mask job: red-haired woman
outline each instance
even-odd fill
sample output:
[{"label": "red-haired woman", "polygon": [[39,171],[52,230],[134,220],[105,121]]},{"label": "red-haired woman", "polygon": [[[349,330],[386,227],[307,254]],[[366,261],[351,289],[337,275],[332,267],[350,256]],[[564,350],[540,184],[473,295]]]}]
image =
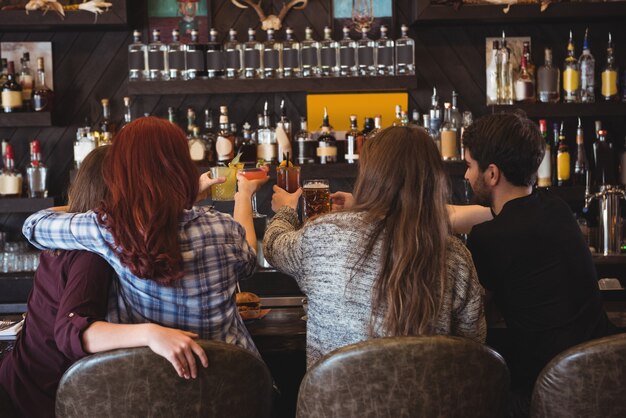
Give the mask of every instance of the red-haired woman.
[{"label": "red-haired woman", "polygon": [[198,178],[196,168],[190,158],[186,136],[182,130],[165,120],[154,117],[145,117],[133,121],[118,132],[105,165],[104,179],[110,190],[110,195],[96,211],[80,214],[71,214],[53,210],[40,211],[26,220],[22,232],[37,248],[84,249],[97,253],[110,263],[118,275],[117,305],[109,308],[109,319],[115,322],[130,323],[152,322],[197,333],[200,338],[225,341],[257,353],[256,348],[239,315],[235,302],[236,282],[252,275],[256,264],[256,238],[252,221],[251,197],[264,180],[247,181],[243,176],[238,176],[239,190],[235,196],[234,217],[208,208],[193,205],[208,192],[210,186],[225,179],[210,179],[206,173]]}]

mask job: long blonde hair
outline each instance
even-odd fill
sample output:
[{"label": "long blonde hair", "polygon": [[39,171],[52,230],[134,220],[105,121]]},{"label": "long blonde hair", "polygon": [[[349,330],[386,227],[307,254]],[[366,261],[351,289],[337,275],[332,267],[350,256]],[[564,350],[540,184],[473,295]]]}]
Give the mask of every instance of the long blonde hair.
[{"label": "long blonde hair", "polygon": [[[369,334],[373,334],[378,326],[385,335],[418,335],[431,333],[430,325],[439,313],[446,277],[446,247],[450,228],[445,205],[448,197],[448,182],[440,155],[433,141],[424,129],[408,127],[389,127],[365,143],[360,159],[360,167],[354,190],[355,205],[352,210],[366,213],[366,220],[374,225],[373,232],[365,238],[365,251],[361,257],[361,262],[369,256],[382,235],[382,264],[372,292],[372,314]],[[379,325],[375,320],[375,312],[383,312],[383,319]]]}]

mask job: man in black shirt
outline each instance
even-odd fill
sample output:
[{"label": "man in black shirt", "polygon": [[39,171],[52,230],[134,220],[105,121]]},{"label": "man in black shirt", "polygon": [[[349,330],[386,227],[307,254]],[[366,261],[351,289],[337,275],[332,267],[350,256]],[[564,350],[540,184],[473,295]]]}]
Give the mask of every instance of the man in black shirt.
[{"label": "man in black shirt", "polygon": [[536,125],[526,117],[516,114],[494,114],[482,118],[465,131],[464,140],[467,169],[465,177],[470,183],[477,203],[490,207],[494,218],[472,228],[467,244],[472,254],[481,284],[493,294],[493,300],[505,320],[512,350],[503,354],[511,371],[512,389],[528,402],[536,378],[543,367],[555,356],[567,348],[585,341],[609,335],[615,331],[604,311],[597,283],[597,275],[590,252],[570,209],[564,201],[547,191],[533,189],[538,168],[544,153],[544,142]]}]

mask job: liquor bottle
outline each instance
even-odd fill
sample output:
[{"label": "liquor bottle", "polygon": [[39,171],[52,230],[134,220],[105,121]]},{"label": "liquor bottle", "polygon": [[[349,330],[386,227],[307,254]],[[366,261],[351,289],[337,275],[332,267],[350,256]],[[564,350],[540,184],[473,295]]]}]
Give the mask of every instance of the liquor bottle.
[{"label": "liquor bottle", "polygon": [[337,143],[332,126],[330,125],[328,113],[326,107],[324,107],[324,114],[322,126],[320,128],[320,134],[318,138],[317,156],[320,164],[337,163]]},{"label": "liquor bottle", "polygon": [[499,92],[498,101],[499,105],[508,105],[513,104],[513,79],[511,57],[511,53],[508,47],[504,32],[503,31],[501,45],[499,53],[500,60],[498,61],[499,67],[498,66],[499,82],[500,82],[498,92]]},{"label": "liquor bottle", "polygon": [[312,137],[308,129],[307,121],[305,117],[301,117],[300,122],[300,130],[294,135],[295,149],[295,160],[298,165],[315,163],[316,156],[317,142]]},{"label": "liquor bottle", "polygon": [[430,129],[433,133],[434,132],[438,133],[442,123],[441,116],[441,109],[439,105],[436,87],[433,87],[433,94],[431,98],[431,107],[429,111]]},{"label": "liquor bottle", "polygon": [[116,127],[114,123],[110,120],[110,114],[109,99],[101,99],[102,113],[102,117],[97,127],[99,134],[97,146],[110,145],[116,132]]},{"label": "liquor bottle", "polygon": [[572,32],[570,29],[569,40],[567,47],[567,56],[564,61],[563,68],[563,101],[566,103],[576,103],[580,101],[580,72],[578,62],[575,56],[575,51],[572,36]]},{"label": "liquor bottle", "polygon": [[609,38],[607,48],[607,58],[605,67],[602,73],[602,83],[601,92],[602,96],[605,101],[618,100],[618,76],[617,78],[618,71],[613,54],[613,50],[611,33],[609,33]]},{"label": "liquor bottle", "polygon": [[350,36],[350,31],[348,27],[344,26],[343,29],[343,38],[338,43],[338,49],[340,76],[346,77],[349,76],[358,76],[358,64],[356,52],[357,44]]},{"label": "liquor bottle", "polygon": [[236,40],[237,31],[231,28],[229,31],[229,40],[224,44],[225,64],[225,78],[238,78],[241,76],[242,68],[242,59],[240,43]]},{"label": "liquor bottle", "polygon": [[616,183],[615,163],[613,147],[611,143],[606,139],[607,135],[607,131],[601,128],[598,132],[598,140],[593,145],[594,161],[596,176],[596,184],[600,186],[609,185],[615,185]]},{"label": "liquor bottle", "polygon": [[365,137],[369,136],[369,135],[374,129],[374,118],[370,117],[365,117],[364,120],[363,128],[362,132],[364,136]]},{"label": "liquor bottle", "polygon": [[522,55],[521,60],[520,71],[518,79],[515,82],[515,100],[518,102],[535,102],[535,83],[528,72],[527,67],[527,60],[526,56]]},{"label": "liquor bottle", "polygon": [[195,79],[207,76],[206,64],[205,60],[207,51],[207,45],[199,43],[199,32],[195,29],[191,29],[191,42],[186,47],[186,52],[185,56],[186,62],[186,79],[188,80]]},{"label": "liquor bottle", "polygon": [[263,76],[263,71],[261,57],[263,53],[263,44],[256,40],[256,31],[250,27],[248,30],[248,41],[242,44],[241,45],[243,60],[243,78],[259,78]]},{"label": "liquor bottle", "polygon": [[400,106],[399,104],[395,106],[395,118],[393,122],[392,121],[392,126],[402,126],[402,117],[401,115],[402,111],[401,104]]},{"label": "liquor bottle", "polygon": [[262,159],[267,163],[276,163],[278,159],[278,148],[275,128],[274,130],[271,124],[271,119],[267,101],[265,101],[263,113],[262,117],[259,120],[259,125],[256,132],[257,148],[257,158]]},{"label": "liquor bottle", "polygon": [[22,91],[20,84],[16,81],[13,61],[8,61],[7,70],[8,68],[7,80],[1,87],[1,96],[2,110],[7,113],[16,112],[21,111],[23,106]]},{"label": "liquor bottle", "polygon": [[292,124],[287,115],[285,103],[285,99],[283,98],[280,104],[280,118],[276,125],[276,137],[278,149],[278,162],[282,162],[284,158],[283,157],[287,155],[293,156],[293,152],[292,141],[293,137],[292,130]]},{"label": "liquor bottle", "polygon": [[39,140],[36,139],[30,143],[30,157],[31,159],[29,167],[26,168],[28,191],[29,198],[47,198],[48,192],[46,185],[47,173],[47,167],[45,167],[41,161],[41,157],[40,144]]},{"label": "liquor bottle", "polygon": [[207,52],[206,55],[206,59],[207,77],[211,79],[213,78],[222,77],[224,74],[224,56],[223,45],[217,41],[218,31],[211,27],[209,34],[209,41],[206,45]]},{"label": "liquor bottle", "polygon": [[407,111],[401,110],[400,114],[401,120],[401,125],[399,126],[408,126],[409,124],[409,120]]},{"label": "liquor bottle", "polygon": [[421,126],[420,119],[420,114],[418,110],[417,109],[413,109],[411,117],[411,122],[410,120],[409,124],[417,127]]},{"label": "liquor bottle", "polygon": [[8,63],[6,58],[2,58],[1,60],[0,58],[0,87],[7,81],[8,71],[7,67]]},{"label": "liquor bottle", "polygon": [[212,113],[210,109],[204,109],[205,118],[204,131],[202,135],[206,144],[207,150],[207,161],[210,166],[215,165],[217,161],[215,147],[217,138],[214,129]]},{"label": "liquor bottle", "polygon": [[226,162],[231,160],[234,158],[235,140],[235,134],[230,130],[227,106],[220,106],[219,130],[217,134],[216,145],[215,144],[218,162]]},{"label": "liquor bottle", "polygon": [[32,103],[31,103],[34,80],[33,72],[30,66],[30,56],[29,52],[24,52],[21,60],[21,69],[19,73],[17,78],[19,83],[22,88],[22,94],[23,110],[32,110]]},{"label": "liquor bottle", "polygon": [[301,44],[301,77],[315,77],[321,75],[320,62],[320,43],[312,38],[313,31],[309,26],[305,30],[305,38]]},{"label": "liquor bottle", "polygon": [[380,30],[381,32],[380,38],[375,42],[376,50],[376,75],[395,75],[394,52],[395,42],[389,38],[387,34],[388,30],[386,26],[382,25]]},{"label": "liquor bottle", "polygon": [[410,75],[415,74],[415,42],[412,38],[408,37],[408,26],[402,24],[401,29],[401,37],[397,39],[395,43],[396,53],[396,74],[401,75]]},{"label": "liquor bottle", "polygon": [[558,68],[552,66],[552,50],[549,48],[545,48],[544,55],[544,65],[539,68],[537,74],[537,89],[539,101],[545,103],[557,103],[560,99],[559,86],[560,72]]},{"label": "liquor bottle", "polygon": [[174,107],[170,106],[169,108],[168,106],[168,121],[173,124],[176,125],[177,125],[177,119],[176,110]]},{"label": "liquor bottle", "polygon": [[320,76],[339,76],[340,72],[338,55],[339,43],[331,38],[331,29],[328,27],[324,27],[324,38],[320,43]]},{"label": "liquor bottle", "polygon": [[267,39],[263,44],[262,74],[264,78],[281,78],[283,73],[283,66],[282,62],[283,58],[282,51],[283,53],[283,43],[278,41],[274,40],[274,29],[267,29]]},{"label": "liquor bottle", "polygon": [[625,142],[621,152],[620,159],[619,167],[620,175],[620,182],[622,185],[626,185],[626,136],[625,138]]},{"label": "liquor bottle", "polygon": [[579,59],[579,63],[581,78],[581,101],[584,103],[591,103],[595,102],[595,60],[590,52],[588,40],[588,28],[586,28],[582,53]]},{"label": "liquor bottle", "polygon": [[167,46],[161,42],[160,33],[160,29],[154,29],[152,33],[152,42],[148,44],[147,48],[148,62],[148,71],[150,80],[167,80],[169,76],[167,60]]},{"label": "liquor bottle", "polygon": [[551,177],[552,185],[555,186],[559,183],[558,182],[557,172],[558,174],[557,155],[559,146],[560,124],[557,122],[553,122],[552,126],[553,128],[553,134],[551,148],[552,151],[551,156],[551,167],[552,169],[551,173]]},{"label": "liquor bottle", "polygon": [[527,71],[529,75],[533,80],[533,83],[535,79],[536,81],[536,68],[532,59],[530,48],[530,42],[528,41],[524,41],[523,43],[523,47],[522,56],[526,57]]},{"label": "liquor bottle", "polygon": [[367,36],[369,28],[365,26],[361,29],[361,38],[356,42],[357,60],[356,58],[358,73],[358,75],[365,76],[375,76],[377,73],[377,66],[375,58],[376,42],[371,39]]},{"label": "liquor bottle", "polygon": [[547,133],[547,123],[545,119],[541,119],[543,120],[539,120],[539,127],[541,134],[544,139],[545,143],[545,150],[544,155],[539,167],[538,172],[538,187],[548,187],[552,186],[552,168],[551,148]]},{"label": "liquor bottle", "polygon": [[557,176],[558,186],[570,185],[571,169],[571,160],[570,156],[569,149],[566,143],[566,139],[565,135],[563,131],[564,124],[562,121],[559,133],[559,144],[557,152]]},{"label": "liquor bottle", "polygon": [[578,124],[576,136],[577,152],[577,156],[574,167],[574,184],[579,185],[585,185],[588,171],[589,170],[587,157],[584,144],[584,138],[582,126],[580,117],[578,119]]},{"label": "liquor bottle", "polygon": [[300,56],[300,42],[293,39],[293,30],[288,26],[285,31],[286,40],[282,44],[282,64],[283,76],[288,78],[291,77],[299,77],[301,69]]},{"label": "liquor bottle", "polygon": [[199,126],[193,125],[191,131],[190,135],[188,137],[188,142],[189,150],[192,161],[198,164],[202,164],[207,162],[207,151],[208,145],[205,140],[200,134]]},{"label": "liquor bottle", "polygon": [[148,62],[147,47],[141,40],[141,32],[138,30],[133,30],[133,43],[129,44],[128,51],[129,75],[129,81],[135,81],[144,80],[149,78],[148,68],[149,68]]},{"label": "liquor bottle", "polygon": [[54,107],[54,93],[46,84],[46,77],[43,57],[37,57],[37,76],[35,86],[33,93],[32,102],[33,110],[37,112],[51,112]]},{"label": "liquor bottle", "polygon": [[458,152],[457,135],[457,127],[451,117],[451,104],[447,102],[444,105],[445,112],[444,113],[444,120],[440,131],[441,149],[441,153],[443,160],[458,160],[459,150]]},{"label": "liquor bottle", "polygon": [[498,98],[499,76],[498,68],[499,66],[498,62],[499,58],[499,40],[494,40],[492,44],[491,59],[490,63],[486,66],[486,87],[487,105],[494,105],[498,104]]},{"label": "liquor bottle", "polygon": [[432,128],[431,118],[429,114],[424,114],[423,117],[423,123],[426,130],[435,143],[439,152],[441,153],[441,145],[440,136],[438,131],[434,131]]},{"label": "liquor bottle", "polygon": [[375,137],[382,129],[382,116],[377,114],[374,118],[374,128],[370,131],[369,131],[367,135],[366,140],[368,140]]},{"label": "liquor bottle", "polygon": [[124,114],[123,119],[124,117],[124,123],[122,124],[126,125],[132,121],[132,117],[131,106],[130,97],[125,96],[124,98],[123,96],[124,110]]},{"label": "liquor bottle", "polygon": [[96,142],[94,136],[91,134],[89,126],[85,126],[77,129],[76,139],[74,143],[73,149],[74,153],[74,159],[76,168],[79,168],[82,162],[88,154],[96,148]]},{"label": "liquor bottle", "polygon": [[346,134],[346,144],[345,162],[352,164],[358,161],[362,149],[364,138],[364,136],[361,131],[358,130],[357,121],[357,115],[350,115],[350,122],[351,128]]},{"label": "liquor bottle", "polygon": [[452,98],[450,110],[451,116],[451,120],[456,128],[457,130],[457,142],[460,142],[460,134],[461,128],[463,124],[463,118],[461,113],[458,108],[458,94],[456,91],[452,91]]},{"label": "liquor bottle", "polygon": [[[19,197],[22,193],[22,186],[23,178],[21,173],[15,169],[14,156],[12,145],[7,143],[5,147],[4,160],[4,166],[2,170],[0,170],[0,196],[5,197]],[[12,64],[12,61],[8,62]]]},{"label": "liquor bottle", "polygon": [[248,122],[244,122],[242,129],[242,133],[241,140],[237,145],[237,152],[241,153],[240,162],[249,163],[256,163],[257,159],[257,143],[253,140],[251,126]]},{"label": "liquor bottle", "polygon": [[167,45],[167,57],[169,75],[169,79],[174,80],[182,79],[186,70],[185,55],[185,45],[180,42],[180,33],[178,29],[172,29],[172,42]]},{"label": "liquor bottle", "polygon": [[465,132],[473,123],[473,115],[471,111],[464,111],[462,117],[462,121],[460,139],[460,160],[463,161],[465,160],[465,156],[464,137]]},{"label": "liquor bottle", "polygon": [[197,127],[196,123],[196,115],[194,110],[192,107],[188,107],[187,112],[187,133],[188,137],[192,135],[193,133],[193,129]]}]

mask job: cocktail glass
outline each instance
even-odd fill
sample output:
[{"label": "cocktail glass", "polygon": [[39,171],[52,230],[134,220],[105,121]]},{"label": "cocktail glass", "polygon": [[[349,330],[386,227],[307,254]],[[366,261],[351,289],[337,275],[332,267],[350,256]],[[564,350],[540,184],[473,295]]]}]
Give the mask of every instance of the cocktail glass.
[{"label": "cocktail glass", "polygon": [[279,166],[276,168],[277,172],[277,177],[276,184],[283,189],[290,193],[296,192],[300,186],[300,166]]},{"label": "cocktail glass", "polygon": [[[247,178],[245,179],[252,180],[261,180],[267,178],[267,172],[260,168],[247,168],[245,169],[243,168],[238,171]],[[257,218],[260,217],[264,217],[265,215],[260,214],[257,209],[256,192],[252,196],[252,203],[253,217]]]},{"label": "cocktail glass", "polygon": [[221,166],[211,167],[211,172],[212,178],[225,177],[226,181],[220,184],[211,185],[211,192],[212,200],[217,201],[233,201],[236,190],[236,178],[237,170],[243,168],[243,163],[237,163],[235,164],[231,164],[227,167]]},{"label": "cocktail glass", "polygon": [[313,179],[303,181],[303,213],[305,220],[313,216],[330,212],[331,208],[330,201],[330,196],[329,179]]}]

